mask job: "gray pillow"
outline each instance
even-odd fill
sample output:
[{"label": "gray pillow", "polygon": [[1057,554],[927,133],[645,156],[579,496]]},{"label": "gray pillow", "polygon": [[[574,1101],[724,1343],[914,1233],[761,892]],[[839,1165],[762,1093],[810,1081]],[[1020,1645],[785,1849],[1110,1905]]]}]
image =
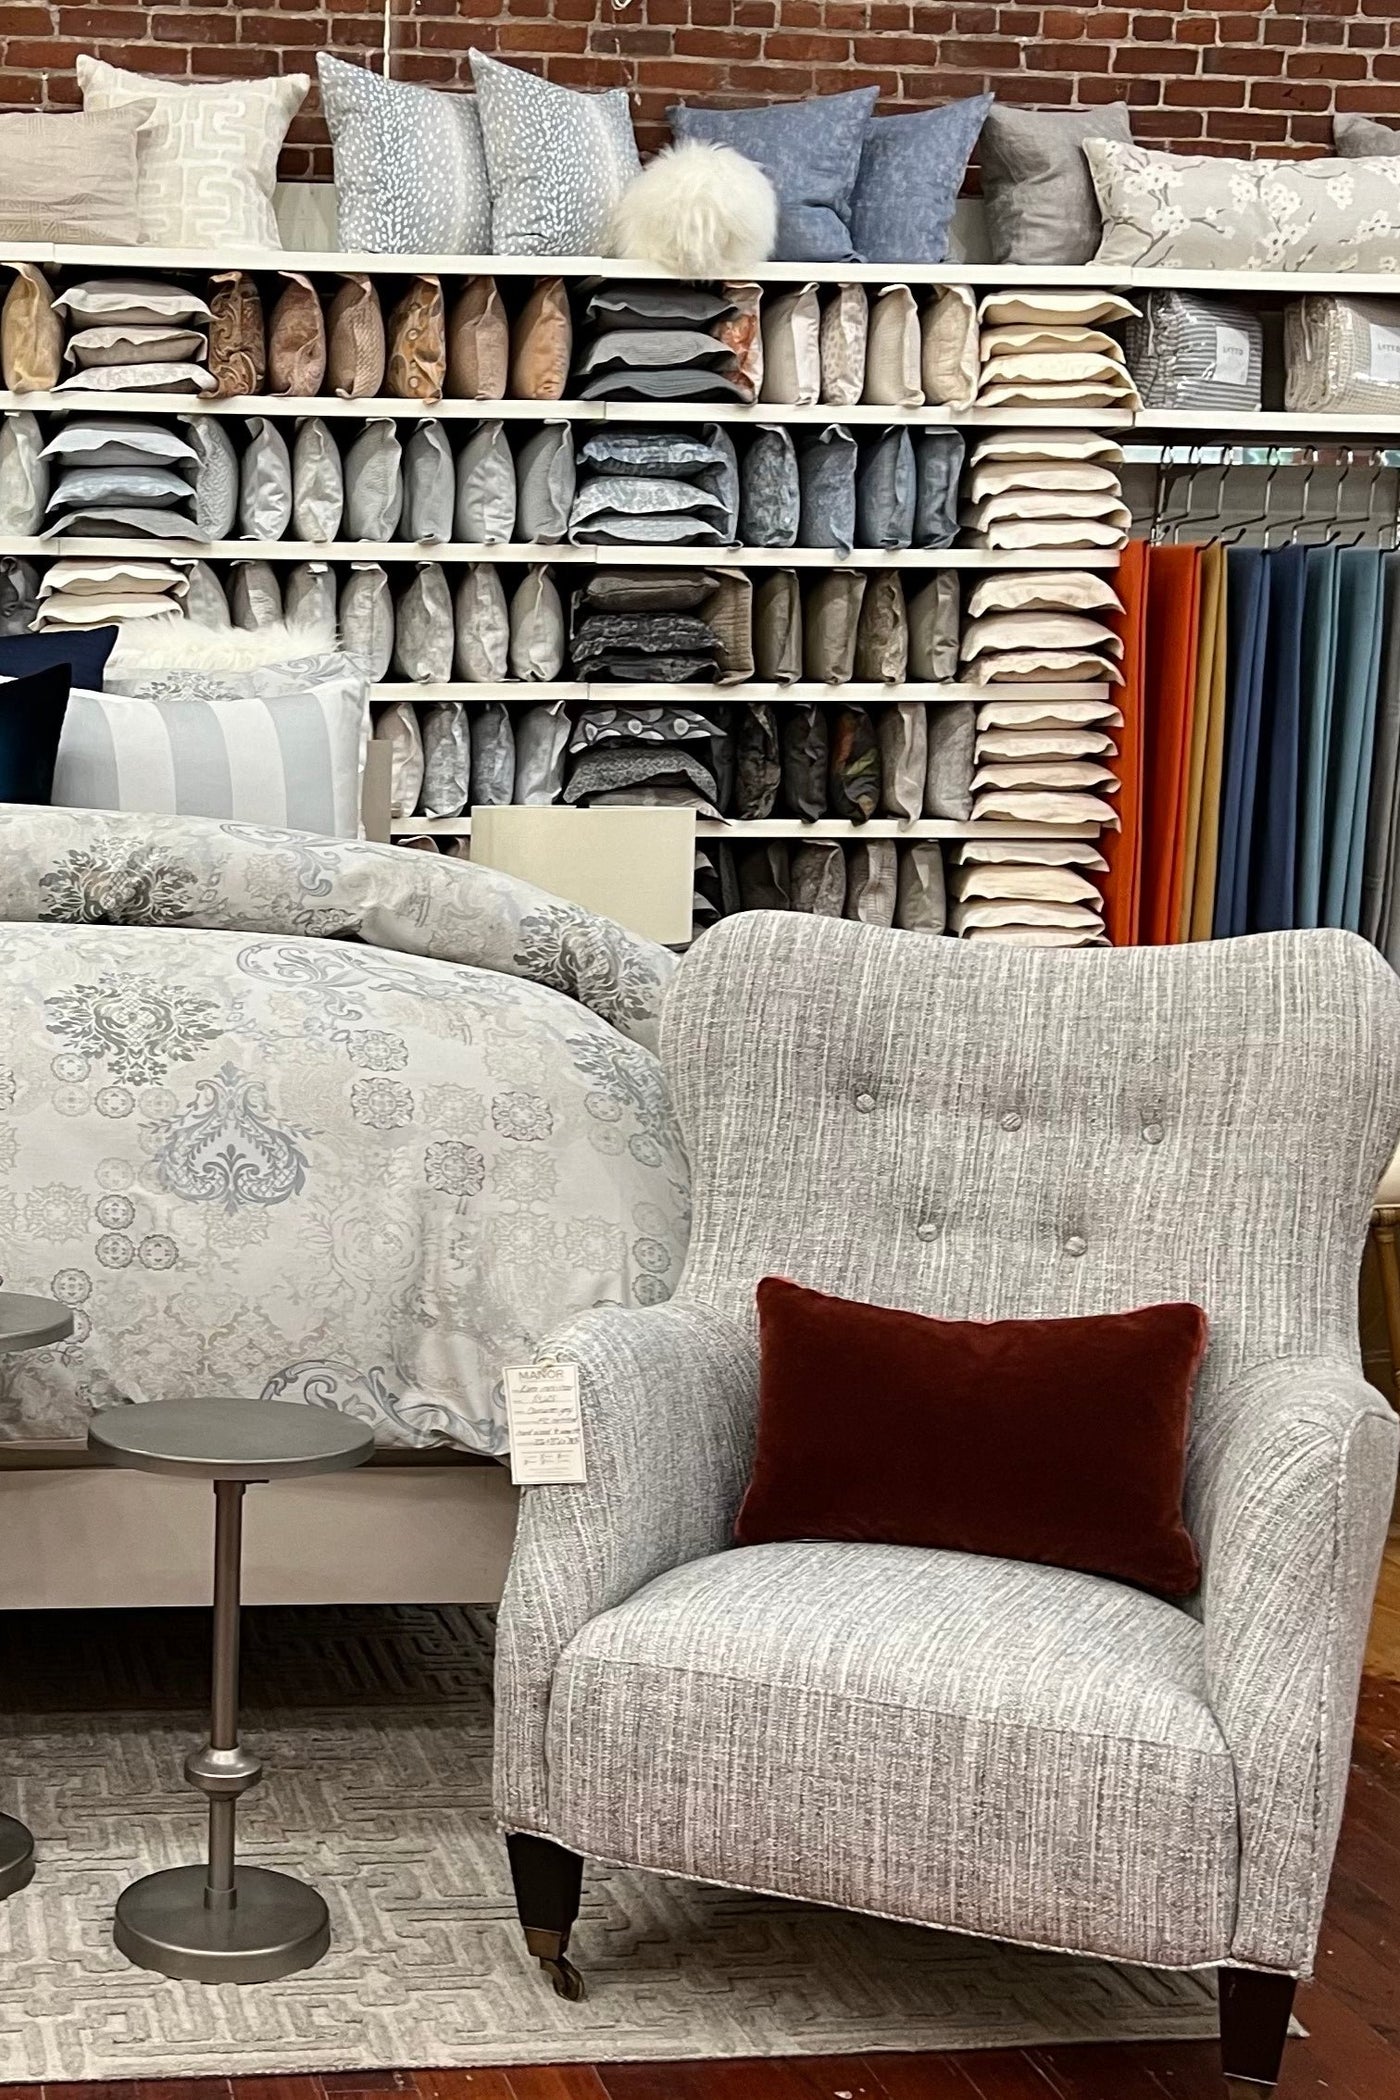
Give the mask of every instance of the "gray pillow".
[{"label": "gray pillow", "polygon": [[826,707],[806,702],[785,707],[780,725],[782,794],[787,813],[799,819],[816,820],[826,814],[829,742]]},{"label": "gray pillow", "polygon": [[370,684],[384,681],[392,661],[394,638],[394,610],[386,571],[376,563],[353,563],[340,593],[339,620],[343,650],[357,664]]},{"label": "gray pillow", "polygon": [[454,462],[445,427],[436,418],[422,420],[410,436],[402,458],[403,504],[399,527],[400,538],[423,543],[447,543],[453,539],[455,492]]},{"label": "gray pillow", "polygon": [[337,608],[336,580],[334,571],[327,562],[302,562],[288,571],[283,586],[284,616],[288,625],[335,628]]},{"label": "gray pillow", "polygon": [[492,419],[477,426],[458,457],[456,473],[456,538],[460,543],[475,546],[509,542],[515,530],[517,503],[517,479],[515,465],[502,421]]},{"label": "gray pillow", "polygon": [[921,818],[927,772],[927,709],[921,701],[902,701],[881,709],[877,724],[881,766],[881,811],[888,816],[905,820]]},{"label": "gray pillow", "polygon": [[964,439],[957,429],[932,429],[916,431],[913,439],[916,483],[913,544],[921,548],[950,547],[958,531],[958,496],[965,451]]},{"label": "gray pillow", "polygon": [[231,571],[229,589],[229,606],[233,627],[249,631],[259,630],[284,620],[284,609],[278,573],[269,562],[255,560],[234,562]]},{"label": "gray pillow", "polygon": [[483,254],[491,250],[491,197],[477,105],[473,97],[392,80],[319,52],[317,59],[323,111],[333,144],[340,249],[346,253]]},{"label": "gray pillow", "polygon": [[683,801],[706,815],[718,816],[715,800],[717,786],[711,769],[694,751],[675,745],[632,746],[611,744],[587,750],[575,759],[562,796],[566,804],[577,804],[628,789],[645,789],[647,793],[626,798],[630,801],[668,801],[667,789],[680,788]]},{"label": "gray pillow", "polygon": [[419,800],[424,814],[431,818],[451,818],[460,814],[470,799],[477,799],[472,793],[472,744],[466,708],[456,701],[420,708],[419,723],[423,752],[423,779]]},{"label": "gray pillow", "polygon": [[971,152],[994,100],[987,92],[935,108],[873,119],[868,128],[861,154],[851,213],[852,238],[857,252],[869,261],[940,263],[947,257],[949,228]]},{"label": "gray pillow", "polygon": [[833,424],[806,439],[798,454],[800,499],[799,544],[807,548],[827,547],[849,556],[855,542],[857,445],[847,429]]},{"label": "gray pillow", "polygon": [[230,539],[237,516],[240,478],[238,456],[220,417],[202,416],[187,419],[188,436],[196,458],[194,477],[194,517],[199,536],[212,542]]},{"label": "gray pillow", "polygon": [[874,816],[880,802],[880,754],[873,720],[865,707],[845,706],[829,711],[828,803],[834,817],[861,824]]},{"label": "gray pillow", "polygon": [[603,286],[589,297],[585,317],[601,330],[664,326],[678,324],[701,328],[733,311],[733,300],[725,294],[697,285],[628,283]]},{"label": "gray pillow", "polygon": [[292,496],[291,517],[293,536],[302,542],[329,543],[338,538],[344,511],[344,475],[339,451],[326,424],[319,417],[300,421],[292,453]]},{"label": "gray pillow", "polygon": [[738,532],[742,545],[756,547],[791,547],[797,542],[801,497],[796,453],[790,432],[783,426],[760,426],[747,447],[742,466]]},{"label": "gray pillow", "polygon": [[194,446],[164,426],[121,415],[98,414],[90,417],[75,416],[64,419],[44,448],[43,457],[89,465],[139,465],[196,460],[198,456]]},{"label": "gray pillow", "polygon": [[578,375],[587,375],[615,367],[650,369],[705,365],[729,372],[735,367],[734,353],[714,336],[699,329],[643,327],[612,330],[598,335],[579,355],[576,368]]},{"label": "gray pillow", "polygon": [[642,476],[671,474],[688,479],[704,468],[723,466],[726,457],[721,446],[713,441],[713,426],[703,434],[683,431],[635,431],[623,428],[610,428],[590,433],[578,450],[579,463],[599,475]]},{"label": "gray pillow", "polygon": [[515,720],[515,772],[513,800],[521,805],[547,805],[558,801],[563,789],[570,725],[563,708],[556,703],[525,709]]},{"label": "gray pillow", "polygon": [[558,592],[547,569],[540,567],[529,569],[510,602],[509,675],[518,680],[556,681],[560,678],[564,661],[564,616]]},{"label": "gray pillow", "polygon": [[870,87],[830,96],[736,109],[711,109],[676,106],[666,112],[677,140],[707,140],[734,148],[766,172],[778,196],[779,218],[774,260],[859,260],[850,225],[853,198],[864,145],[879,89]]},{"label": "gray pillow", "polygon": [[753,612],[753,642],[756,676],[761,680],[787,685],[801,680],[803,673],[803,633],[801,600],[797,577],[792,570],[775,570],[756,581]]},{"label": "gray pillow", "polygon": [[510,804],[514,797],[516,763],[515,742],[510,709],[503,704],[491,702],[475,712],[470,725],[470,798],[473,806],[501,806]]},{"label": "gray pillow", "polygon": [[734,809],[735,816],[746,821],[762,820],[772,816],[782,776],[777,720],[773,707],[764,704],[741,707],[736,731]]},{"label": "gray pillow", "polygon": [[238,527],[242,537],[258,541],[275,541],[285,537],[292,513],[292,471],[289,451],[279,428],[271,419],[256,417],[248,420],[249,443],[243,454],[240,472]]},{"label": "gray pillow", "polygon": [[702,471],[698,478],[702,486],[713,494],[720,508],[719,528],[725,540],[731,544],[737,539],[740,501],[740,480],[737,453],[732,439],[724,426],[713,424],[706,427],[705,438],[717,456],[713,465]]},{"label": "gray pillow", "polygon": [[869,577],[859,616],[856,646],[854,676],[858,681],[901,686],[908,675],[909,631],[905,597],[899,570],[886,569],[873,572]]},{"label": "gray pillow", "polygon": [[860,615],[868,580],[865,571],[835,570],[820,574],[807,594],[804,610],[804,666],[807,679],[816,683],[844,684],[853,678]]},{"label": "gray pillow", "polygon": [[971,701],[933,704],[927,709],[927,767],[924,798],[924,816],[964,823],[970,820],[972,809],[971,785],[974,768],[976,707]]},{"label": "gray pillow", "polygon": [[886,431],[872,444],[861,449],[856,484],[856,540],[861,547],[892,550],[909,548],[913,542],[916,513],[916,476],[914,447],[908,428],[902,426]]},{"label": "gray pillow", "polygon": [[187,576],[187,586],[182,605],[184,616],[193,623],[209,628],[228,629],[232,624],[228,599],[223,586],[215,573],[206,562],[197,560],[190,564]]},{"label": "gray pillow", "polygon": [[741,909],[786,910],[791,908],[791,879],[789,849],[781,842],[774,841],[742,849],[735,855]]},{"label": "gray pillow", "polygon": [[1102,221],[1095,189],[1081,145],[1086,138],[1132,139],[1129,105],[1111,102],[1087,111],[1037,111],[998,102],[988,112],[981,132],[979,148],[988,237],[994,263],[1080,265],[1095,258],[1102,234]]},{"label": "gray pillow", "polygon": [[50,484],[50,469],[43,455],[43,439],[37,417],[27,410],[6,414],[0,422],[0,532],[6,536],[32,537],[42,530]]},{"label": "gray pillow", "polygon": [[918,841],[904,848],[899,857],[894,925],[903,930],[942,934],[946,929],[946,891],[941,847],[937,840]]},{"label": "gray pillow", "polygon": [[348,539],[383,543],[394,539],[402,509],[401,447],[395,426],[389,419],[369,422],[350,447],[345,463],[345,532]]},{"label": "gray pillow", "polygon": [[164,509],[188,500],[192,492],[189,482],[174,470],[154,464],[142,466],[80,466],[63,471],[46,504],[49,512],[66,508],[85,508],[95,504],[150,504]]},{"label": "gray pillow", "polygon": [[474,49],[469,54],[477,95],[492,201],[492,237],[484,252],[559,256],[604,254],[610,217],[625,188],[640,169],[626,90],[583,94],[495,60]]},{"label": "gray pillow", "polygon": [[1400,131],[1361,113],[1336,113],[1333,118],[1334,141],[1337,154],[1346,159],[1382,158],[1400,155]]},{"label": "gray pillow", "polygon": [[566,539],[570,512],[576,490],[576,476],[573,433],[569,422],[547,423],[523,444],[515,465],[516,511],[513,536],[520,543],[560,543]]},{"label": "gray pillow", "polygon": [[839,918],[843,915],[846,892],[846,862],[842,847],[837,842],[808,840],[795,845],[790,856],[790,901],[792,910]]},{"label": "gray pillow", "polygon": [[413,580],[399,600],[395,614],[394,662],[401,676],[413,682],[446,683],[452,679],[454,655],[454,624],[452,600],[442,565],[432,562],[420,564]]},{"label": "gray pillow", "polygon": [[575,389],[579,399],[619,398],[664,401],[683,399],[731,401],[748,405],[753,397],[742,381],[723,371],[700,367],[661,367],[650,369],[621,367],[597,373]]},{"label": "gray pillow", "polygon": [[29,633],[37,609],[39,589],[39,574],[33,564],[19,557],[0,558],[0,635],[11,636]]},{"label": "gray pillow", "polygon": [[937,572],[908,602],[909,630],[909,675],[914,681],[953,682],[958,676],[961,585],[956,571],[946,570]]},{"label": "gray pillow", "polygon": [[504,590],[497,568],[492,564],[479,564],[467,567],[458,586],[455,603],[455,674],[461,681],[475,683],[503,681],[509,674],[510,623]]},{"label": "gray pillow", "polygon": [[845,919],[889,927],[893,924],[897,891],[897,847],[891,839],[856,843],[847,850],[847,887],[844,913]]}]

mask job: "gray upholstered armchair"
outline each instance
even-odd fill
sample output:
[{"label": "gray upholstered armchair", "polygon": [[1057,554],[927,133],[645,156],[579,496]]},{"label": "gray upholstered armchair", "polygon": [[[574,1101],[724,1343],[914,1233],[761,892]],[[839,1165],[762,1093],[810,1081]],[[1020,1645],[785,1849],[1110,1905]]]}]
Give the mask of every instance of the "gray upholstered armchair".
[{"label": "gray upholstered armchair", "polygon": [[[1373,1191],[1400,1128],[1400,980],[1354,936],[1316,931],[1153,951],[1039,952],[930,939],[818,919],[752,913],[721,924],[681,966],[663,1024],[663,1058],[693,1163],[695,1230],[677,1297],[653,1310],[597,1309],[548,1345],[581,1367],[588,1484],[528,1491],[500,1624],[496,1795],[529,1944],[567,1995],[581,1988],[565,1957],[585,1856],[1025,1943],[1168,1967],[1220,1966],[1225,2068],[1267,2084],[1276,2076],[1295,1979],[1310,1969],[1340,1816],[1361,1658],[1395,1477],[1397,1421],[1358,1367],[1357,1276]],[[1207,1308],[1212,1336],[1197,1395],[1187,1512],[1206,1564],[1202,1592],[1185,1608],[1110,1581],[1050,1567],[910,1548],[821,1543],[729,1547],[751,1453],[756,1391],[754,1284],[773,1271],[847,1296],[961,1318],[1090,1313],[1183,1297]]]}]

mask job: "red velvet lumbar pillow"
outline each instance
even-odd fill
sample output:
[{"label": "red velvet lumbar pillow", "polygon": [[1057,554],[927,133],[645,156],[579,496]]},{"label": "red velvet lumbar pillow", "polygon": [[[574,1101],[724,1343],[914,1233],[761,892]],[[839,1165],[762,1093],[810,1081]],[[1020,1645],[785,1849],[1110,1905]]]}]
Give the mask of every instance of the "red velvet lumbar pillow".
[{"label": "red velvet lumbar pillow", "polygon": [[993,1555],[1106,1575],[1169,1595],[1186,1595],[1199,1585],[1200,1557],[1183,1520],[1182,1503],[1192,1389],[1208,1338],[1206,1315],[1192,1303],[1169,1303],[1098,1316],[980,1322],[941,1319],[845,1300],[771,1276],[759,1283],[760,1397],[755,1464],[734,1532],[739,1546],[792,1539],[879,1542]]}]

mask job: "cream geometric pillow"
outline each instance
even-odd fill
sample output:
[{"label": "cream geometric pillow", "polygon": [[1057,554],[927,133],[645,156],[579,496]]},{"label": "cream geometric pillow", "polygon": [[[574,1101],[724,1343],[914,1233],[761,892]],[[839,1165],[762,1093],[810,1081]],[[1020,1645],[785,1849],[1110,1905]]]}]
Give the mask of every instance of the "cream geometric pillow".
[{"label": "cream geometric pillow", "polygon": [[310,89],[309,77],[297,74],[275,79],[185,85],[125,71],[88,56],[80,56],[75,63],[86,112],[106,112],[139,103],[155,108],[139,137],[138,210],[142,245],[190,249],[275,249],[282,246],[271,204],[279,154],[289,124]]}]

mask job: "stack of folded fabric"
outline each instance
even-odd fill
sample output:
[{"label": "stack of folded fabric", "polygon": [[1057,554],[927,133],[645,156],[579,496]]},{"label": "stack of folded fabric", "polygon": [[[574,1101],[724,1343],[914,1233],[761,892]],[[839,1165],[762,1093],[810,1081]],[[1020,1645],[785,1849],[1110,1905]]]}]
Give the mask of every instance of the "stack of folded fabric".
[{"label": "stack of folded fabric", "polygon": [[567,804],[590,806],[678,806],[694,808],[699,816],[718,817],[720,789],[715,751],[723,732],[709,716],[689,707],[644,706],[635,708],[585,708],[578,715],[569,745],[570,764],[562,799]]},{"label": "stack of folded fabric", "polygon": [[1103,327],[1135,317],[1137,311],[1128,300],[1108,291],[1034,290],[989,293],[979,306],[980,365],[977,401],[978,408],[1049,408],[1134,410],[1142,405],[1119,344]]},{"label": "stack of folded fabric", "polygon": [[1041,825],[1086,824],[1116,826],[1118,821],[1111,799],[1120,785],[1110,762],[1118,755],[1112,733],[1123,724],[1120,710],[1108,699],[1069,698],[1026,700],[990,698],[977,707],[970,815],[973,821],[1024,822]]},{"label": "stack of folded fabric", "polygon": [[1078,947],[1105,944],[1101,897],[1093,876],[1105,872],[1108,864],[1093,842],[1066,839],[1014,841],[962,841],[950,849],[951,931],[966,939],[1052,947]]},{"label": "stack of folded fabric", "polygon": [[1123,608],[1110,582],[1092,571],[992,572],[979,580],[968,599],[959,645],[961,682],[977,686],[1029,684],[1122,683],[1123,640],[1107,621]]},{"label": "stack of folded fabric", "polygon": [[53,301],[55,310],[66,318],[70,329],[64,355],[75,370],[59,390],[215,393],[219,384],[208,368],[208,304],[197,295],[175,284],[138,280],[92,280],[68,288]]},{"label": "stack of folded fabric", "polygon": [[726,291],[696,285],[620,283],[598,290],[588,301],[575,370],[575,392],[579,398],[615,398],[664,402],[675,400],[751,401],[754,397],[753,379],[733,342],[722,339],[721,330],[732,337],[737,303]]},{"label": "stack of folded fabric", "polygon": [[739,476],[736,452],[726,430],[710,424],[700,432],[605,429],[589,437],[577,452],[576,489],[570,513],[569,539],[578,544],[728,545],[737,537],[739,507]]},{"label": "stack of folded fabric", "polygon": [[1124,337],[1128,366],[1146,409],[1203,408],[1250,412],[1260,410],[1262,399],[1262,326],[1257,312],[1237,302],[1189,290],[1167,288],[1146,293],[1140,316],[1125,322]]},{"label": "stack of folded fabric", "polygon": [[64,535],[107,538],[148,538],[189,542],[202,537],[193,517],[195,493],[187,470],[199,461],[196,448],[183,437],[157,423],[118,415],[75,416],[62,422],[41,455],[51,475],[45,537]]},{"label": "stack of folded fabric", "polygon": [[40,584],[34,628],[39,632],[66,631],[181,616],[189,579],[184,568],[163,560],[134,556],[95,560],[58,560],[51,565]]},{"label": "stack of folded fabric", "polygon": [[1125,545],[1131,520],[1116,469],[1123,461],[1122,448],[1112,440],[1091,431],[1000,431],[981,440],[972,453],[961,519],[965,544],[996,550],[1057,549],[1116,549]]},{"label": "stack of folded fabric", "polygon": [[693,571],[604,569],[594,574],[573,596],[570,653],[574,675],[581,682],[675,683],[714,678],[720,641],[704,610],[715,594],[718,578],[707,570]]}]

